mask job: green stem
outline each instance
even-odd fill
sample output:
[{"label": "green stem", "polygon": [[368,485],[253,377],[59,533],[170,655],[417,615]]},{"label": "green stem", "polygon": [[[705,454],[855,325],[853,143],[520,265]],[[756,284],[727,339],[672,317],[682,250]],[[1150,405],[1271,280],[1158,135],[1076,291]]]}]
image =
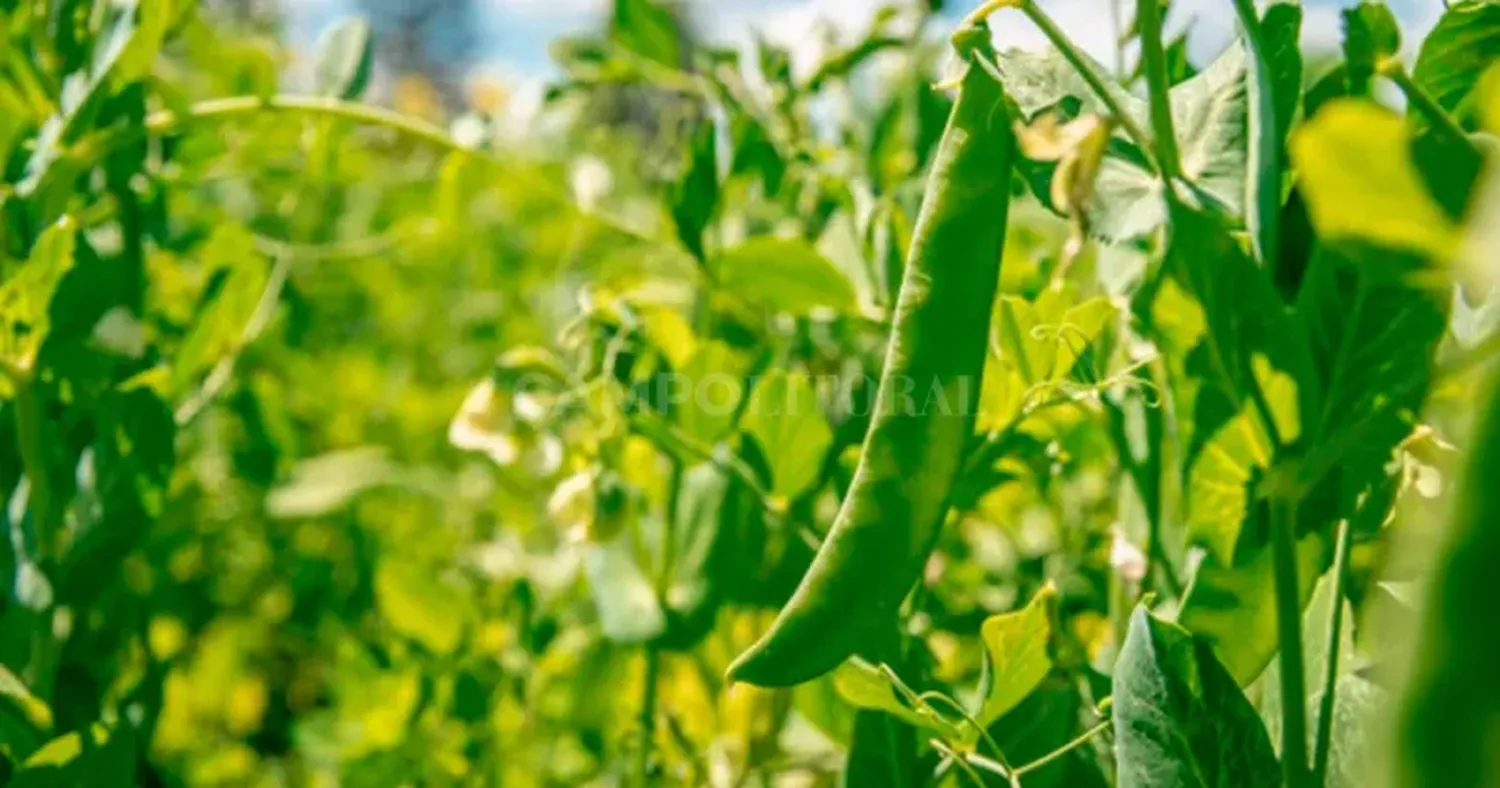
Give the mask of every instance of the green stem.
[{"label": "green stem", "polygon": [[1270,501],[1271,532],[1275,573],[1275,587],[1281,661],[1280,666],[1282,721],[1282,758],[1284,781],[1287,788],[1304,788],[1308,787],[1306,751],[1307,746],[1305,680],[1301,631],[1302,627],[1301,601],[1294,530],[1296,515],[1296,501],[1276,494]]},{"label": "green stem", "polygon": [[1252,136],[1248,165],[1251,175],[1247,205],[1247,219],[1255,252],[1262,265],[1269,270],[1274,269],[1279,246],[1283,143],[1281,131],[1285,119],[1278,119],[1270,65],[1266,58],[1260,19],[1253,0],[1233,0],[1253,74],[1248,86],[1252,100],[1249,130]]},{"label": "green stem", "polygon": [[1438,131],[1449,137],[1453,141],[1478,152],[1478,148],[1454,118],[1440,106],[1432,96],[1412,79],[1401,62],[1397,60],[1388,60],[1380,65],[1379,72],[1398,86],[1410,104],[1428,117]]},{"label": "green stem", "polygon": [[1349,521],[1345,519],[1339,522],[1332,579],[1333,585],[1333,604],[1329,616],[1327,641],[1328,652],[1323,679],[1323,692],[1320,702],[1313,762],[1313,784],[1319,786],[1325,785],[1331,747],[1331,738],[1337,685],[1344,592],[1348,564],[1352,545]]},{"label": "green stem", "polygon": [[1095,737],[1112,726],[1112,720],[1104,720],[1058,748],[1014,770],[1014,776],[1018,782],[1021,776],[1039,769],[1055,761],[1087,743]]},{"label": "green stem", "polygon": [[1137,19],[1140,30],[1139,38],[1149,95],[1149,106],[1153,133],[1156,143],[1156,153],[1163,175],[1168,180],[1181,176],[1181,165],[1176,139],[1170,101],[1170,87],[1167,76],[1166,61],[1162,38],[1162,10],[1159,0],[1137,0]]},{"label": "green stem", "polygon": [[642,787],[650,785],[650,764],[653,747],[660,667],[660,652],[654,643],[648,643],[645,648],[645,657],[646,661],[639,721],[641,740],[635,765],[636,785]]}]

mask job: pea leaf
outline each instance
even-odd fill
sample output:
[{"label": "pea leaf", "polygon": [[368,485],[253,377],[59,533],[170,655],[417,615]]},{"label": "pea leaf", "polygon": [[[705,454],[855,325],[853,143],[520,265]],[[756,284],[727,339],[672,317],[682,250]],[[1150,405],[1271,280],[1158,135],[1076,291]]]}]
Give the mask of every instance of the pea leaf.
[{"label": "pea leaf", "polygon": [[677,236],[689,253],[701,263],[707,259],[704,243],[704,233],[716,210],[719,199],[720,181],[717,164],[717,136],[715,123],[705,121],[698,124],[685,151],[680,176],[668,197],[668,205]]},{"label": "pea leaf", "polygon": [[1484,71],[1500,57],[1500,5],[1490,0],[1463,0],[1448,6],[1421,46],[1413,71],[1413,79],[1428,91],[1439,105],[1450,112],[1458,111],[1468,100]]},{"label": "pea leaf", "polygon": [[841,664],[833,673],[834,686],[840,697],[858,708],[885,712],[912,726],[941,731],[952,731],[952,727],[936,716],[922,713],[904,703],[889,679],[881,670],[862,659],[854,657]]},{"label": "pea leaf", "polygon": [[[1223,563],[1211,554],[1199,564],[1187,589],[1176,621],[1210,648],[1223,666],[1240,685],[1247,685],[1261,673],[1277,652],[1278,640],[1274,563],[1270,545],[1259,545],[1255,548],[1239,550],[1232,565]],[[1331,547],[1327,534],[1315,532],[1302,537],[1297,545],[1298,573],[1304,601],[1312,593],[1315,578],[1326,566],[1331,554]]]},{"label": "pea leaf", "polygon": [[314,70],[314,92],[320,95],[343,99],[356,99],[363,95],[368,86],[372,71],[373,57],[373,40],[368,22],[360,17],[349,17],[338,22],[323,32],[316,46],[317,55]]},{"label": "pea leaf", "polygon": [[816,482],[827,450],[832,444],[834,435],[821,409],[817,391],[805,375],[793,375],[780,370],[773,370],[756,383],[741,425],[756,440],[770,464],[773,493],[789,498],[798,496]]},{"label": "pea leaf", "polygon": [[750,364],[739,354],[723,342],[700,342],[695,353],[680,371],[681,390],[670,393],[676,405],[677,421],[685,434],[708,446],[718,441],[730,430],[744,394],[744,378]]},{"label": "pea leaf", "polygon": [[246,230],[234,224],[220,224],[200,250],[204,266],[211,271],[225,271],[225,276],[221,286],[201,312],[183,340],[173,364],[171,390],[179,395],[185,393],[190,385],[222,359],[240,351],[246,328],[266,287],[269,273],[265,260],[255,249],[254,240]]},{"label": "pea leaf", "polygon": [[1131,618],[1130,625],[1113,678],[1114,731],[1118,784],[1123,788],[1236,785],[1248,788],[1279,786],[1281,777],[1274,750],[1258,715],[1209,648],[1181,628],[1153,616],[1139,605]]},{"label": "pea leaf", "polygon": [[459,644],[464,630],[463,614],[465,599],[460,591],[442,582],[430,569],[404,559],[388,558],[380,561],[374,580],[376,606],[382,617],[400,634],[417,642],[434,654],[445,655],[453,652]]},{"label": "pea leaf", "polygon": [[985,660],[990,680],[976,720],[985,727],[1015,708],[1038,687],[1052,670],[1053,664],[1049,652],[1051,633],[1051,605],[1056,596],[1056,588],[1050,583],[1041,589],[1025,607],[1018,611],[989,617],[982,623],[980,635],[985,648]]},{"label": "pea leaf", "polygon": [[1459,244],[1454,223],[1429,194],[1408,153],[1408,135],[1403,118],[1367,102],[1340,100],[1329,103],[1293,137],[1291,151],[1315,227],[1326,240],[1362,242],[1443,260],[1451,258]]},{"label": "pea leaf", "polygon": [[1342,11],[1344,34],[1343,48],[1346,61],[1346,74],[1349,94],[1359,96],[1368,95],[1373,77],[1383,60],[1397,56],[1401,47],[1399,23],[1388,7],[1381,2],[1362,2]]},{"label": "pea leaf", "polygon": [[681,26],[673,12],[668,6],[655,0],[614,0],[610,29],[611,39],[617,44],[642,57],[668,67],[676,68],[681,66]]},{"label": "pea leaf", "polygon": [[818,309],[828,309],[843,314],[857,313],[858,307],[854,286],[838,268],[811,245],[801,240],[759,236],[745,241],[720,253],[713,261],[714,271],[720,287],[732,296],[773,312],[803,315]]},{"label": "pea leaf", "polygon": [[[76,224],[69,218],[64,218],[45,230],[38,238],[26,263],[0,286],[0,358],[21,370],[29,370],[35,362],[37,354],[50,331],[51,321],[49,306],[65,274],[73,267],[76,244]],[[0,378],[0,386],[5,386],[4,378]]]}]

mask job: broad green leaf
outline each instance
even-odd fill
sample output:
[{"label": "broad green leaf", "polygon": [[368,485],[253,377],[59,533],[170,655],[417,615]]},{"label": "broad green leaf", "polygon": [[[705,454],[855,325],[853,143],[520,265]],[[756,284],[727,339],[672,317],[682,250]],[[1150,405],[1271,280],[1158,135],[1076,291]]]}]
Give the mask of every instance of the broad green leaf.
[{"label": "broad green leaf", "polygon": [[656,0],[614,0],[609,33],[613,41],[638,56],[670,68],[682,67],[681,49],[683,38],[682,25],[672,7]]},{"label": "broad green leaf", "polygon": [[323,96],[344,99],[357,99],[365,92],[371,76],[373,60],[373,41],[369,25],[362,17],[350,17],[341,20],[323,32],[316,46],[316,61],[314,67],[314,92]]},{"label": "broad green leaf", "polygon": [[384,558],[378,565],[374,580],[376,606],[381,615],[396,632],[419,643],[433,654],[444,655],[452,653],[458,646],[463,634],[466,602],[463,592],[442,581],[433,569],[399,558]]},{"label": "broad green leaf", "polygon": [[1413,79],[1428,91],[1441,107],[1455,114],[1467,103],[1485,69],[1500,60],[1500,5],[1492,0],[1462,0],[1447,6],[1434,28],[1422,43],[1413,71]]},{"label": "broad green leaf", "polygon": [[[35,363],[37,354],[50,331],[51,321],[49,306],[63,277],[75,265],[76,223],[70,218],[65,217],[44,231],[35,242],[28,260],[0,286],[0,359],[23,371],[29,371]],[[0,393],[7,393],[5,379],[0,377]]]},{"label": "broad green leaf", "polygon": [[246,230],[234,224],[220,224],[200,251],[206,270],[226,272],[221,287],[199,314],[183,340],[174,360],[171,390],[181,396],[198,379],[222,359],[242,350],[246,328],[265,290],[269,275],[265,260],[255,249],[254,240]]},{"label": "broad green leaf", "polygon": [[[1255,549],[1238,551],[1235,565],[1227,566],[1208,554],[1199,565],[1187,589],[1176,621],[1210,647],[1221,664],[1240,685],[1247,685],[1261,673],[1277,652],[1278,642],[1274,562],[1270,545],[1261,545]],[[1298,574],[1304,600],[1312,593],[1315,579],[1326,567],[1331,555],[1330,540],[1324,533],[1311,533],[1301,538],[1297,546]]]},{"label": "broad green leaf", "polygon": [[841,664],[832,674],[834,685],[840,697],[857,708],[885,712],[912,726],[934,730],[951,732],[953,728],[940,718],[907,705],[889,679],[881,670],[862,659],[854,657]]},{"label": "broad green leaf", "polygon": [[[692,256],[701,263],[707,260],[704,238],[705,232],[715,213],[719,202],[720,184],[717,161],[717,136],[715,123],[705,121],[697,125],[683,154],[682,168],[677,181],[668,197],[668,206],[678,239]],[[632,2],[648,2],[648,0],[623,0],[628,4]]]},{"label": "broad green leaf", "polygon": [[1424,593],[1420,626],[1411,636],[1416,646],[1399,722],[1398,740],[1400,759],[1393,784],[1401,786],[1439,786],[1465,788],[1494,785],[1500,774],[1493,756],[1495,723],[1500,719],[1500,684],[1495,656],[1500,650],[1500,629],[1488,624],[1493,620],[1497,563],[1500,559],[1500,530],[1495,527],[1500,511],[1500,485],[1495,484],[1495,469],[1500,466],[1500,368],[1491,367],[1476,406],[1470,454],[1447,521],[1438,533],[1438,557]]},{"label": "broad green leaf", "polygon": [[[1236,43],[1207,66],[1200,74],[1171,88],[1171,104],[1184,174],[1198,186],[1201,194],[1236,216],[1241,212],[1245,190],[1247,151],[1246,56],[1243,48]],[[1138,150],[1127,156],[1114,148],[1101,165],[1088,213],[1093,234],[1108,241],[1128,241],[1146,236],[1166,221],[1166,207],[1160,180],[1143,168]],[[1075,105],[1080,113],[1110,114],[1066,61],[1054,51],[1042,55],[1013,50],[1000,53],[998,66],[1009,96],[1027,118],[1066,102]],[[1149,128],[1146,103],[1115,84],[1109,85],[1117,103],[1143,128]],[[1116,148],[1134,149],[1117,134]]]},{"label": "broad green leaf", "polygon": [[1427,256],[1440,261],[1448,260],[1458,248],[1458,235],[1453,222],[1430,196],[1408,154],[1408,130],[1403,118],[1368,102],[1341,99],[1326,106],[1292,138],[1292,154],[1316,229],[1329,241],[1355,241]]},{"label": "broad green leaf", "polygon": [[53,726],[53,715],[47,704],[33,695],[23,682],[4,666],[0,666],[0,753],[16,762],[22,762],[47,740]]},{"label": "broad green leaf", "polygon": [[1153,617],[1143,606],[1136,607],[1113,677],[1113,716],[1118,784],[1122,788],[1209,788],[1232,785],[1247,788],[1274,788],[1281,785],[1281,774],[1272,746],[1258,715],[1209,648],[1180,627]]},{"label": "broad green leaf", "polygon": [[788,499],[796,498],[817,481],[827,450],[832,444],[834,435],[822,410],[818,392],[805,374],[790,374],[778,369],[768,373],[757,382],[742,420],[742,428],[755,439],[770,463],[773,493]]},{"label": "broad green leaf", "polygon": [[711,263],[718,286],[732,297],[769,311],[802,314],[821,308],[844,314],[855,313],[858,309],[855,290],[848,278],[812,246],[800,240],[763,236],[750,239],[717,255]]},{"label": "broad green leaf", "polygon": [[730,431],[744,395],[744,377],[748,371],[749,362],[724,342],[698,342],[697,350],[685,366],[680,369],[680,389],[671,393],[670,397],[675,404],[678,424],[686,435],[705,445],[714,445]]},{"label": "broad green leaf", "polygon": [[298,462],[285,482],[272,489],[266,496],[266,511],[271,517],[289,519],[323,516],[344,507],[357,496],[375,487],[390,483],[395,477],[395,471],[388,459],[385,450],[377,447],[363,447],[333,452]]},{"label": "broad green leaf", "polygon": [[[1254,500],[1253,482],[1270,468],[1275,458],[1276,447],[1266,429],[1261,413],[1252,402],[1246,401],[1236,414],[1208,439],[1189,469],[1187,496],[1189,539],[1205,547],[1224,564],[1234,563],[1242,525]],[[1252,359],[1257,383],[1277,425],[1278,432],[1284,441],[1294,441],[1301,432],[1296,383],[1290,376],[1271,369],[1262,356]]]},{"label": "broad green leaf", "polygon": [[1386,59],[1397,57],[1401,47],[1400,26],[1393,13],[1384,3],[1366,1],[1341,11],[1344,33],[1343,45],[1348,88],[1350,95],[1362,96],[1369,93],[1372,79]]},{"label": "broad green leaf", "polygon": [[644,643],[660,636],[666,629],[666,619],[652,582],[638,560],[633,544],[632,528],[620,528],[605,541],[591,541],[584,546],[584,570],[599,619],[599,626],[605,637],[617,643]]},{"label": "broad green leaf", "polygon": [[992,676],[975,720],[985,726],[1014,709],[1043,682],[1054,666],[1049,653],[1051,633],[1051,607],[1056,595],[1056,589],[1049,583],[1038,592],[1027,606],[1018,611],[989,617],[981,625],[980,634],[985,650],[987,668]]},{"label": "broad green leaf", "polygon": [[1308,420],[1311,452],[1305,463],[1316,470],[1336,469],[1341,489],[1333,519],[1351,516],[1358,500],[1376,479],[1384,477],[1393,450],[1410,432],[1426,398],[1433,359],[1447,323],[1442,296],[1383,273],[1382,254],[1367,252],[1359,259],[1350,259],[1323,249],[1314,258],[1300,292],[1297,313],[1312,349],[1323,394],[1321,404]]},{"label": "broad green leaf", "polygon": [[118,87],[143,79],[149,74],[162,47],[167,31],[183,0],[140,0],[126,4],[125,17],[119,20],[105,45],[106,49],[121,47],[113,62],[112,78]]}]

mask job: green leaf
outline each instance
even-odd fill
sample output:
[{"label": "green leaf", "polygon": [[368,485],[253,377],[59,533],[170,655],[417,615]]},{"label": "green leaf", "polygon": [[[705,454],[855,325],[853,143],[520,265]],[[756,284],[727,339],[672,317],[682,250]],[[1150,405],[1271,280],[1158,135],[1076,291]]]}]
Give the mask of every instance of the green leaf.
[{"label": "green leaf", "polygon": [[118,22],[105,45],[107,51],[117,46],[122,47],[113,59],[112,78],[117,88],[139,80],[148,76],[161,49],[167,32],[182,0],[145,0],[126,4],[125,16]]},{"label": "green leaf", "polygon": [[373,59],[373,40],[368,22],[361,17],[348,17],[336,23],[322,33],[316,46],[316,61],[314,67],[314,92],[319,95],[348,100],[356,99],[363,95],[371,78]]},{"label": "green leaf", "polygon": [[719,202],[720,184],[717,162],[717,136],[715,124],[711,120],[698,123],[685,150],[681,173],[668,198],[668,204],[678,239],[700,264],[707,260],[704,239],[705,230],[711,221]]},{"label": "green leaf", "polygon": [[1465,105],[1485,70],[1500,59],[1500,5],[1492,0],[1462,0],[1448,6],[1421,46],[1413,71],[1413,79],[1428,92],[1439,105],[1450,112],[1457,112]]},{"label": "green leaf", "polygon": [[33,695],[23,682],[4,666],[0,664],[0,752],[15,762],[23,762],[47,740],[53,725],[53,715],[47,704]]},{"label": "green leaf", "polygon": [[1458,235],[1454,223],[1430,196],[1409,156],[1407,123],[1399,116],[1370,103],[1354,100],[1339,100],[1329,103],[1293,137],[1291,150],[1315,227],[1326,240],[1362,242],[1442,260],[1450,259],[1458,247]]},{"label": "green leaf", "polygon": [[444,655],[452,653],[458,646],[464,631],[465,594],[440,580],[432,569],[400,558],[385,558],[378,565],[373,582],[377,610],[396,632],[417,642],[433,654]]},{"label": "green leaf", "polygon": [[757,382],[742,420],[742,428],[756,440],[770,464],[773,493],[789,499],[797,497],[817,481],[827,451],[833,442],[833,432],[821,408],[817,391],[806,375],[792,375],[778,369],[770,372]]},{"label": "green leaf", "polygon": [[[1239,549],[1234,566],[1225,565],[1211,555],[1206,556],[1197,568],[1186,592],[1176,621],[1210,647],[1221,664],[1240,685],[1249,685],[1275,656],[1279,640],[1275,591],[1275,567],[1270,545],[1260,545],[1253,549]],[[1298,574],[1305,601],[1312,592],[1315,578],[1325,569],[1331,555],[1330,539],[1323,533],[1311,533],[1300,539],[1297,546]]]},{"label": "green leaf", "polygon": [[171,390],[181,397],[194,382],[225,357],[238,353],[243,343],[245,330],[265,289],[269,275],[266,260],[256,251],[253,237],[239,225],[219,224],[199,252],[206,270],[225,272],[222,285],[202,310],[184,338],[173,363]]},{"label": "green leaf", "polygon": [[832,674],[835,688],[840,697],[857,708],[885,712],[912,726],[951,733],[954,728],[937,716],[919,711],[906,704],[885,673],[861,658],[853,657],[841,664]]},{"label": "green leaf", "polygon": [[1136,607],[1113,677],[1113,717],[1118,785],[1122,788],[1206,788],[1231,785],[1249,788],[1280,786],[1280,771],[1272,746],[1258,715],[1209,648],[1178,627],[1153,616],[1142,606]]},{"label": "green leaf", "polygon": [[980,635],[985,649],[986,665],[991,677],[976,720],[984,727],[1014,709],[1042,683],[1052,670],[1053,664],[1049,652],[1051,633],[1051,607],[1056,596],[1056,588],[1049,583],[1041,589],[1025,607],[1018,611],[989,617],[982,623]]},{"label": "green leaf", "polygon": [[677,405],[676,417],[683,433],[705,445],[712,445],[725,436],[730,430],[744,394],[744,377],[748,371],[749,363],[745,358],[722,341],[699,342],[697,350],[680,372],[683,389],[670,395]]},{"label": "green leaf", "polygon": [[88,742],[79,731],[69,732],[53,739],[30,755],[8,784],[8,788],[58,788],[62,786],[86,786],[102,788],[127,788],[134,786],[135,754],[131,736],[126,729],[110,730],[95,722],[88,730]]},{"label": "green leaf", "polygon": [[[1245,192],[1247,152],[1246,58],[1244,48],[1235,43],[1194,77],[1173,87],[1169,93],[1184,175],[1198,187],[1202,195],[1237,217],[1242,211]],[[1102,163],[1088,210],[1092,232],[1106,241],[1129,241],[1147,236],[1166,221],[1166,207],[1160,179],[1144,168],[1138,151],[1119,136]],[[1109,111],[1058,53],[1037,54],[1011,50],[999,54],[998,65],[1009,96],[1028,117],[1054,107],[1072,105],[1080,112],[1107,115]],[[1118,104],[1143,128],[1149,127],[1146,103],[1113,83],[1107,86]]]},{"label": "green leaf", "polygon": [[769,311],[803,315],[818,309],[829,309],[844,315],[858,313],[858,306],[854,286],[836,266],[805,241],[760,235],[719,253],[712,262],[718,286],[730,296]]},{"label": "green leaf", "polygon": [[1358,5],[1344,9],[1341,14],[1344,30],[1343,48],[1346,61],[1347,82],[1350,95],[1363,96],[1369,93],[1372,80],[1384,60],[1398,56],[1401,46],[1400,26],[1394,15],[1385,4],[1377,2],[1363,2]]},{"label": "green leaf", "polygon": [[614,0],[610,31],[611,39],[617,44],[646,59],[670,68],[680,68],[683,31],[674,11],[665,4],[651,0]]},{"label": "green leaf", "polygon": [[[63,277],[74,266],[76,241],[76,222],[66,216],[40,234],[26,263],[0,286],[0,358],[21,370],[30,370],[51,326],[49,306]],[[0,377],[0,386],[5,386],[4,379]]]}]

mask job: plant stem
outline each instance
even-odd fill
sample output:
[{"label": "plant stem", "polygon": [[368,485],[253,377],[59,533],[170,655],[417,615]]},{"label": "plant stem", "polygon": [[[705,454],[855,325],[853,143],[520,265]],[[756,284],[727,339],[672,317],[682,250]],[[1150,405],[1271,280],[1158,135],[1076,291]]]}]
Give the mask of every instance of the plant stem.
[{"label": "plant stem", "polygon": [[1087,743],[1101,733],[1110,728],[1113,721],[1106,719],[1084,732],[1067,743],[1029,763],[1016,768],[1013,773],[1018,782],[1021,776],[1039,769],[1066,755],[1070,752]]},{"label": "plant stem", "polygon": [[1308,787],[1306,751],[1307,746],[1305,684],[1301,631],[1302,627],[1301,602],[1294,531],[1297,505],[1294,500],[1278,493],[1270,499],[1271,534],[1275,569],[1275,586],[1281,662],[1280,667],[1282,718],[1282,762],[1285,785],[1289,788],[1304,788]]},{"label": "plant stem", "polygon": [[653,747],[660,667],[660,652],[654,643],[648,643],[645,647],[645,674],[643,680],[642,697],[639,718],[641,741],[637,753],[635,785],[643,787],[650,785],[650,763]]},{"label": "plant stem", "polygon": [[1172,115],[1161,24],[1162,10],[1159,0],[1138,0],[1136,14],[1140,32],[1139,37],[1149,94],[1149,106],[1156,153],[1163,177],[1169,181],[1181,175],[1181,165]]},{"label": "plant stem", "polygon": [[1331,739],[1338,675],[1344,592],[1348,564],[1352,545],[1349,522],[1345,518],[1337,525],[1337,537],[1332,578],[1333,586],[1333,604],[1329,616],[1327,641],[1328,651],[1323,680],[1323,692],[1320,702],[1317,724],[1313,764],[1313,784],[1319,786],[1325,785],[1331,746]]},{"label": "plant stem", "polygon": [[1248,84],[1251,99],[1249,132],[1252,136],[1248,165],[1251,175],[1247,197],[1247,222],[1256,256],[1266,269],[1274,271],[1279,245],[1279,227],[1281,204],[1283,141],[1281,137],[1282,121],[1276,117],[1277,110],[1270,67],[1267,61],[1261,30],[1261,21],[1253,0],[1233,0],[1253,74]]},{"label": "plant stem", "polygon": [[1150,138],[1136,122],[1134,118],[1125,111],[1114,92],[1110,90],[1105,78],[1092,63],[1041,8],[1034,0],[1022,0],[1019,6],[1022,10],[1084,80],[1146,157],[1149,165],[1155,172],[1160,173],[1161,166],[1152,153],[1155,149]]},{"label": "plant stem", "polygon": [[1473,150],[1478,151],[1474,143],[1454,118],[1439,105],[1426,90],[1416,83],[1407,72],[1403,64],[1396,60],[1388,60],[1380,65],[1379,72],[1397,85],[1409,102],[1429,119],[1439,131],[1457,143]]}]

